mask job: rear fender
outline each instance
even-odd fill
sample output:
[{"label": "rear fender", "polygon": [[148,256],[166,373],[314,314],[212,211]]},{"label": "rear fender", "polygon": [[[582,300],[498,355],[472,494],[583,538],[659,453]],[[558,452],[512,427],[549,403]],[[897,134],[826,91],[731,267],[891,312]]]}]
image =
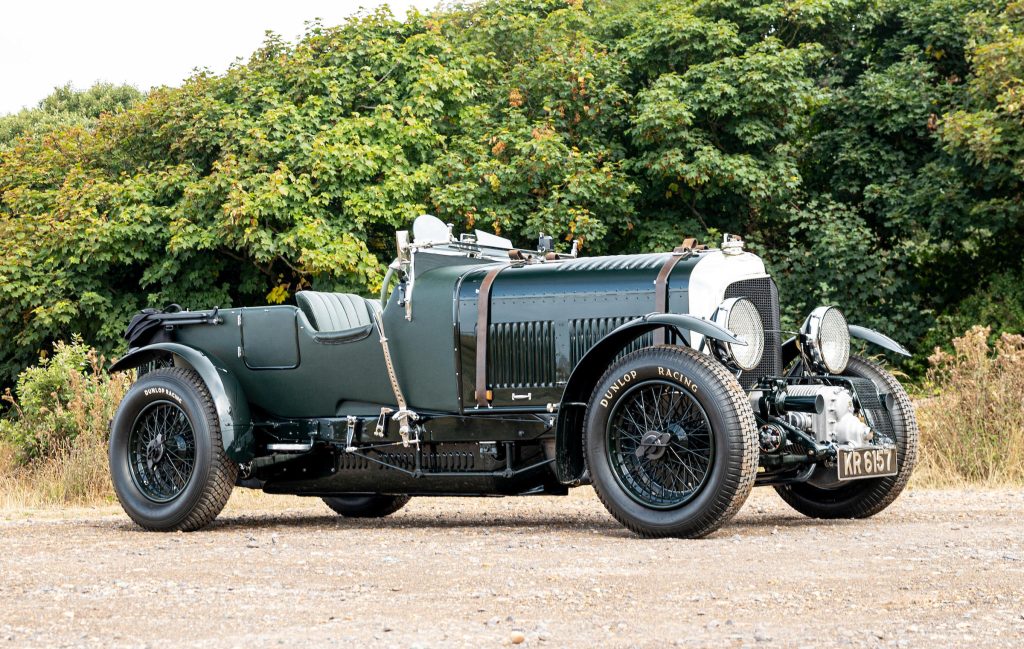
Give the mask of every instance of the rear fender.
[{"label": "rear fender", "polygon": [[250,412],[246,398],[236,378],[213,358],[196,349],[177,343],[163,342],[132,350],[111,366],[110,371],[115,372],[134,368],[161,357],[173,355],[176,367],[190,367],[198,373],[206,385],[213,400],[220,425],[223,446],[228,456],[236,462],[243,463],[254,458],[254,438]]},{"label": "rear fender", "polygon": [[579,484],[585,472],[582,433],[587,404],[597,382],[616,356],[631,343],[645,333],[667,326],[674,328],[689,346],[689,332],[696,332],[706,337],[742,345],[746,344],[723,327],[709,320],[690,315],[652,313],[625,323],[605,336],[587,352],[573,370],[563,394],[559,409],[556,433],[556,455],[555,470],[560,481],[565,484]]}]

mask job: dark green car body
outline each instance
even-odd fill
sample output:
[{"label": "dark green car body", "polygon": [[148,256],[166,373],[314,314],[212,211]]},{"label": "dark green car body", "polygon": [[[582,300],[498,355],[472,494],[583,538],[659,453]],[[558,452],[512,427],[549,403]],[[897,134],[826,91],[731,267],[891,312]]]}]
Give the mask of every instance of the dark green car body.
[{"label": "dark green car body", "polygon": [[[777,289],[759,258],[734,245],[732,250],[683,247],[673,252],[592,258],[502,250],[453,241],[416,250],[404,264],[394,263],[400,280],[383,303],[351,295],[298,293],[298,305],[267,306],[149,315],[154,326],[131,338],[131,349],[112,369],[174,367],[194,369],[210,394],[226,456],[242,467],[239,483],[269,492],[308,495],[483,495],[560,494],[589,480],[584,447],[584,420],[602,375],[627,353],[661,343],[689,348],[719,362],[721,343],[743,343],[713,318],[721,301],[743,297],[755,306],[764,332],[764,349],[757,366],[747,371],[726,368],[747,392],[780,375],[796,353],[793,341],[782,343]],[[801,479],[802,468],[826,457],[824,447],[796,431],[792,432],[810,451],[763,456],[759,484],[780,484]],[[880,335],[864,332],[885,346],[899,346]]]},{"label": "dark green car body", "polygon": [[[396,371],[410,408],[421,415],[423,443],[471,445],[454,453],[473,451],[472,465],[487,464],[488,479],[478,494],[495,488],[493,472],[505,473],[505,454],[510,451],[531,461],[543,462],[545,440],[550,446],[558,437],[559,414],[587,397],[603,368],[624,351],[649,343],[655,325],[643,323],[643,317],[655,311],[655,278],[672,253],[571,259],[514,264],[481,258],[432,255],[420,252],[412,318],[407,320],[400,286],[392,292],[381,313]],[[164,333],[168,339],[134,349],[114,366],[120,370],[162,357],[201,371],[222,412],[221,425],[229,455],[239,462],[264,461],[265,487],[272,490],[279,479],[292,483],[281,490],[333,491],[306,479],[299,485],[282,469],[309,458],[268,454],[263,447],[270,441],[314,442],[309,455],[322,455],[315,447],[342,440],[348,431],[350,416],[357,417],[355,442],[397,441],[396,425],[389,421],[383,439],[371,434],[382,407],[397,407],[387,374],[379,334],[372,324],[339,332],[318,332],[300,307],[284,305],[218,310],[210,323],[176,326]],[[487,272],[495,268],[502,268],[490,294],[488,385],[493,394],[488,407],[481,409],[474,396],[479,288]],[[689,271],[707,252],[699,252],[675,264],[668,285],[669,313],[687,314]],[[551,478],[529,488],[576,483],[581,477],[581,462],[565,461],[557,479],[549,466],[542,468]],[[618,344],[583,364],[584,357],[615,329],[634,322]],[[417,489],[448,491],[447,480],[432,486],[429,481],[409,482]],[[344,473],[309,469],[323,479],[342,481]],[[479,444],[496,444],[495,452],[480,458]],[[517,492],[523,486],[516,480],[505,492]],[[578,384],[567,399],[569,380]],[[391,455],[412,453],[402,447]],[[360,483],[358,492],[371,487]]]}]

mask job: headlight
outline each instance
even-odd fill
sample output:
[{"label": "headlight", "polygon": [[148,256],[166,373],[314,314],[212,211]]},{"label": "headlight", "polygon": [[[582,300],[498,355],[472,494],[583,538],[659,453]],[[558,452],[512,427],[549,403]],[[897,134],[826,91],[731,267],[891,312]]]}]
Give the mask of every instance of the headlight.
[{"label": "headlight", "polygon": [[723,342],[719,347],[736,366],[745,371],[755,369],[763,357],[765,339],[763,325],[758,310],[749,299],[739,297],[725,300],[718,308],[713,320],[730,331],[747,344],[742,346]]},{"label": "headlight", "polygon": [[833,374],[841,374],[846,368],[850,353],[850,338],[848,325],[845,317],[838,308],[823,306],[815,309],[808,317],[801,330],[805,347],[811,362]]}]

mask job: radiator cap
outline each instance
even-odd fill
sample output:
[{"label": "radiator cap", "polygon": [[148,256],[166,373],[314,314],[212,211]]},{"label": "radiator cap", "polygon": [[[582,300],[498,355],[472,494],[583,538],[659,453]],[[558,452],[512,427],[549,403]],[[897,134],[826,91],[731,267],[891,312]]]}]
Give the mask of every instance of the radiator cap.
[{"label": "radiator cap", "polygon": [[723,254],[730,256],[738,255],[743,252],[743,239],[737,235],[731,235],[727,233],[723,237],[723,241],[721,246]]}]

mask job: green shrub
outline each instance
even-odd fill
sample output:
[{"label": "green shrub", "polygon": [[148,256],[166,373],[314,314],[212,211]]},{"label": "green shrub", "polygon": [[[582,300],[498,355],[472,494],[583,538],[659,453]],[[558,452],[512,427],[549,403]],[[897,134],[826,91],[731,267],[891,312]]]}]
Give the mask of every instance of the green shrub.
[{"label": "green shrub", "polygon": [[130,383],[130,377],[123,375],[110,376],[103,369],[103,359],[76,334],[69,343],[54,343],[52,356],[42,357],[37,365],[27,368],[19,375],[16,386],[16,395],[7,390],[2,398],[12,406],[7,418],[0,421],[0,439],[14,449],[16,461],[22,465],[52,457],[78,445],[96,442],[105,443],[108,423]]},{"label": "green shrub", "polygon": [[980,323],[990,329],[988,343],[994,346],[1002,333],[1024,334],[1024,268],[999,273],[982,285],[947,314],[941,315],[920,344],[920,351],[929,351],[939,347],[948,353],[953,350],[952,341],[968,332],[975,324]]}]

